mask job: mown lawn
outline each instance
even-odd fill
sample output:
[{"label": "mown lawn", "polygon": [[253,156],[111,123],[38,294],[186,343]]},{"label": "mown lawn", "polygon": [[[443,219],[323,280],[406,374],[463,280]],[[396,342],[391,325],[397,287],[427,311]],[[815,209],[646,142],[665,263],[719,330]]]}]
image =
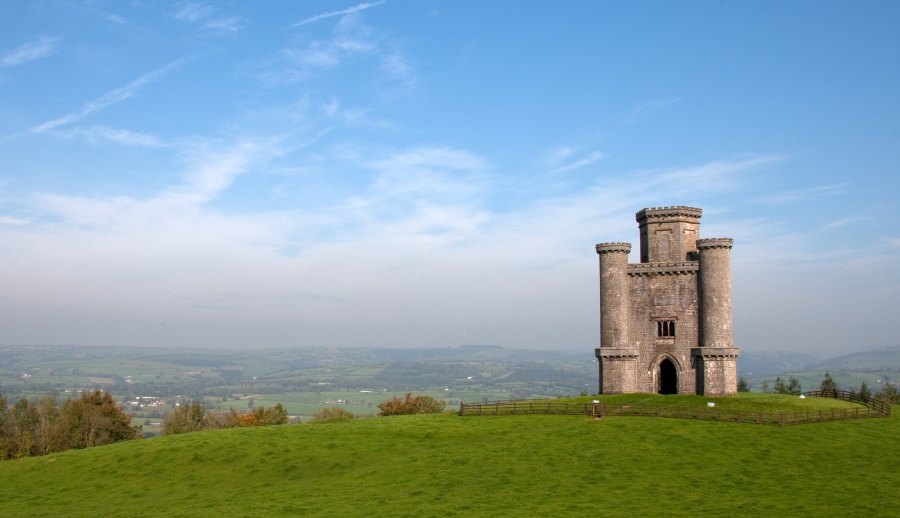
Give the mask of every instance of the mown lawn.
[{"label": "mown lawn", "polygon": [[261,516],[638,516],[661,515],[704,516],[812,516],[816,515],[895,516],[900,503],[900,442],[897,416],[782,427],[777,426],[631,417],[611,417],[598,420],[577,416],[542,416],[461,417],[447,414],[363,419],[350,422],[223,430],[157,438],[0,464],[0,516],[66,515]]}]

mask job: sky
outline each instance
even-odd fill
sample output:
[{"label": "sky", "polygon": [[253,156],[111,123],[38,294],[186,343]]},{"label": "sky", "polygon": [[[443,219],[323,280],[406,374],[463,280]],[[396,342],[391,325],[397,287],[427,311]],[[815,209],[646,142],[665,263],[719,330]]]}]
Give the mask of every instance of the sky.
[{"label": "sky", "polygon": [[442,347],[469,344],[592,352],[599,344],[599,287],[596,242],[633,242],[632,262],[639,261],[636,212],[644,207],[687,205],[703,208],[701,237],[731,237],[735,344],[747,351],[786,350],[828,356],[900,344],[900,201],[900,3],[871,1],[622,2],[338,1],[195,2],[2,0],[0,4],[0,345],[45,344],[251,348],[323,346]]}]

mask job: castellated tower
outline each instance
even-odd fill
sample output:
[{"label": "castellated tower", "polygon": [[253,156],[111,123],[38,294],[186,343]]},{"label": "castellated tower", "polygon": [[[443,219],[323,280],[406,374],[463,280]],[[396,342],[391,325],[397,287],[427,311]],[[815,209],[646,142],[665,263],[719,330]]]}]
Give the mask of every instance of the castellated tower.
[{"label": "castellated tower", "polygon": [[733,241],[729,238],[698,239],[702,209],[682,206],[643,209],[635,215],[640,231],[640,263],[629,264],[627,259],[632,247],[627,243],[603,243],[596,245],[600,265],[601,343],[595,352],[599,365],[599,392],[605,394],[634,392],[695,394],[715,396],[735,393],[737,385],[736,365],[739,349],[733,347],[731,298],[730,253]]}]

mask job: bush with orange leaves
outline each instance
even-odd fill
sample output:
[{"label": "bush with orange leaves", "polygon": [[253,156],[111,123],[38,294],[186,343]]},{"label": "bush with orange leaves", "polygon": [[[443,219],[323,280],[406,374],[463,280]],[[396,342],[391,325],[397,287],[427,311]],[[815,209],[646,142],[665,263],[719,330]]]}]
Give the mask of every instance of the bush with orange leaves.
[{"label": "bush with orange leaves", "polygon": [[414,395],[411,393],[407,393],[404,398],[395,397],[389,400],[386,400],[378,404],[379,411],[380,416],[398,415],[419,414],[440,413],[445,409],[446,403],[429,396],[419,395]]}]

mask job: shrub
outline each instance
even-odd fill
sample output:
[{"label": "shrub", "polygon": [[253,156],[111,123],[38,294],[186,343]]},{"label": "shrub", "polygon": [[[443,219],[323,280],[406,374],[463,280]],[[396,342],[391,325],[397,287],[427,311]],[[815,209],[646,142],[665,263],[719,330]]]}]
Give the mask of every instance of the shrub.
[{"label": "shrub", "polygon": [[312,417],[312,422],[319,423],[330,422],[347,421],[355,418],[354,414],[342,408],[334,407],[326,407],[315,412]]},{"label": "shrub", "polygon": [[407,393],[404,398],[395,397],[389,400],[383,401],[377,405],[380,411],[379,415],[385,416],[394,415],[441,413],[444,409],[447,403],[435,399],[429,396],[417,395],[412,395],[412,393]]},{"label": "shrub", "polygon": [[163,433],[167,435],[212,429],[239,427],[264,426],[288,423],[288,413],[279,402],[273,407],[255,407],[244,413],[239,413],[233,409],[223,412],[205,412],[202,406],[197,400],[190,405],[182,405],[165,416]]}]

